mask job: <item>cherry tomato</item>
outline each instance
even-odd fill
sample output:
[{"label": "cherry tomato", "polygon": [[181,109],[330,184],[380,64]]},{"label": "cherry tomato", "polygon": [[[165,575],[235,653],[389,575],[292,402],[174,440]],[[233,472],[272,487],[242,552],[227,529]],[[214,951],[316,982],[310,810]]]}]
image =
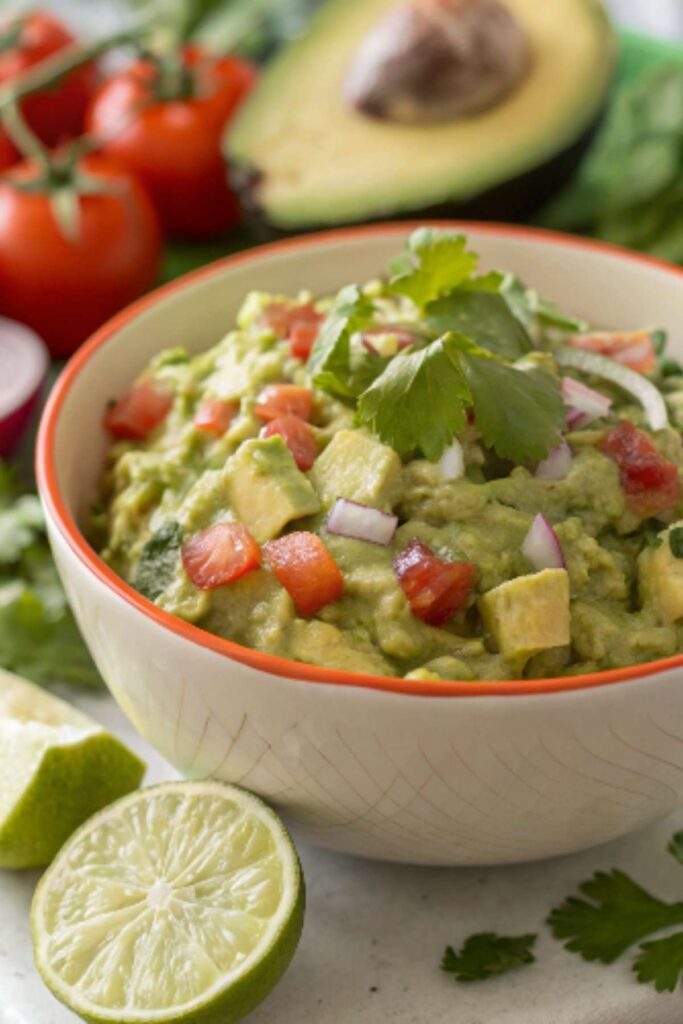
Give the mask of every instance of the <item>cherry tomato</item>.
[{"label": "cherry tomato", "polygon": [[210,398],[203,401],[199,406],[194,416],[193,423],[198,430],[220,437],[226,432],[239,409],[239,403],[226,401],[216,398]]},{"label": "cherry tomato", "polygon": [[629,508],[641,519],[669,512],[677,506],[681,499],[681,485],[676,465],[661,455],[648,436],[628,421],[621,421],[605,435],[599,443],[599,447],[616,462],[619,469],[621,485],[624,491]]},{"label": "cherry tomato", "polygon": [[413,614],[422,621],[435,626],[442,626],[464,605],[471,591],[475,577],[475,566],[467,562],[453,562],[442,560],[426,545],[418,540],[413,540],[394,560],[394,571],[410,603]]},{"label": "cherry tomato", "polygon": [[111,436],[117,439],[139,440],[143,439],[164,420],[173,404],[173,396],[153,381],[144,381],[134,387],[109,407],[105,413],[103,424]]},{"label": "cherry tomato", "polygon": [[270,421],[284,415],[296,416],[303,420],[307,420],[310,415],[312,404],[312,392],[310,388],[291,384],[272,384],[265,387],[257,397],[257,403],[254,409],[257,416],[265,421]]},{"label": "cherry tomato", "polygon": [[260,432],[260,436],[265,438],[275,435],[280,435],[291,453],[299,469],[304,472],[310,469],[314,463],[317,456],[317,447],[315,437],[309,425],[297,416],[293,415],[284,415],[270,421]]},{"label": "cherry tomato", "polygon": [[[86,109],[97,83],[97,72],[94,64],[90,63],[72,71],[53,87],[36,93],[23,101],[21,109],[31,128],[48,146],[53,146],[66,138],[77,136],[82,133]],[[18,75],[75,42],[75,38],[58,20],[48,13],[38,10],[27,14],[14,22],[6,17],[0,20],[0,33],[12,32],[12,25],[16,24],[16,36],[8,46],[0,50],[0,83],[8,82]],[[4,135],[1,150],[16,151]]]},{"label": "cherry tomato", "polygon": [[63,357],[70,353],[109,317],[150,288],[156,280],[161,254],[161,238],[157,217],[147,195],[135,179],[103,157],[90,156],[79,165],[113,190],[109,193],[80,196],[78,238],[69,241],[57,222],[47,187],[38,191],[21,191],[12,184],[37,179],[37,169],[29,163],[18,164],[0,183],[0,314],[18,320],[32,327],[45,341],[54,356]]},{"label": "cherry tomato", "polygon": [[343,593],[343,578],[334,559],[316,534],[301,531],[289,534],[265,544],[264,551],[269,567],[293,599],[298,611],[303,615],[312,616],[323,607],[338,600]]},{"label": "cherry tomato", "polygon": [[607,356],[643,374],[650,373],[656,366],[656,354],[651,331],[646,330],[628,332],[596,332],[591,334],[577,335],[570,339],[570,344],[574,347],[586,350],[594,351]]},{"label": "cherry tomato", "polygon": [[192,83],[192,95],[168,99],[158,98],[160,79],[158,67],[150,61],[138,61],[109,79],[96,94],[87,116],[87,130],[106,140],[101,151],[122,163],[145,184],[157,207],[164,228],[170,233],[189,238],[203,239],[222,235],[240,219],[238,205],[228,186],[221,145],[224,128],[255,81],[256,72],[251,65],[232,57],[212,58],[196,46],[184,48],[181,59]]},{"label": "cherry tomato", "polygon": [[214,589],[236,580],[260,565],[261,557],[259,546],[244,525],[239,522],[220,522],[194,536],[183,545],[181,555],[184,568],[194,586],[202,590]]}]

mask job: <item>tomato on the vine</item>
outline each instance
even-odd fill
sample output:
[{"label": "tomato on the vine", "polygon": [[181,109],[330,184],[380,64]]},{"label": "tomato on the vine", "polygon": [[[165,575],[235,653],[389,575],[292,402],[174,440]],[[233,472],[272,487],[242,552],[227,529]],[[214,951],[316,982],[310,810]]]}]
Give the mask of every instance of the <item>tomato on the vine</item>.
[{"label": "tomato on the vine", "polygon": [[149,60],[139,60],[108,80],[95,95],[87,116],[87,127],[92,134],[104,140],[102,152],[114,158],[140,178],[147,188],[158,209],[163,226],[169,233],[189,238],[202,239],[218,236],[234,225],[239,218],[238,205],[228,186],[221,145],[224,128],[255,81],[257,71],[249,64],[235,57],[212,57],[197,46],[188,46],[182,50],[175,79],[170,80],[162,65]]},{"label": "tomato on the vine", "polygon": [[[0,313],[33,327],[57,358],[68,355],[105,320],[155,284],[161,256],[161,234],[155,210],[141,185],[129,174],[102,156],[90,156],[81,161],[73,173],[70,186],[76,194],[73,205],[76,214],[73,237],[64,231],[55,213],[54,187],[34,164],[26,161],[10,169],[0,183]],[[78,195],[79,176],[87,175],[90,187],[100,190]],[[24,190],[30,181],[32,190]]]},{"label": "tomato on the vine", "polygon": [[[97,72],[94,63],[88,63],[68,73],[57,85],[29,96],[21,104],[22,113],[30,127],[46,145],[52,146],[82,133],[86,109],[97,84]],[[15,18],[0,17],[0,83],[6,83],[77,41],[60,21],[45,11],[37,10]],[[19,155],[3,132],[0,136],[0,166],[6,166],[19,159]]]}]

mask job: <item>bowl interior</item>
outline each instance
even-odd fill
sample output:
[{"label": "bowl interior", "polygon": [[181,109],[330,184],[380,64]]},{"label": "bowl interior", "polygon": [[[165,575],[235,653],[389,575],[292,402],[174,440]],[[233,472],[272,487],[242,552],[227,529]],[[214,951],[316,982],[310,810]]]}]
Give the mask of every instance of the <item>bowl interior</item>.
[{"label": "bowl interior", "polygon": [[[253,289],[294,294],[304,287],[321,296],[351,281],[363,281],[383,272],[389,259],[399,251],[410,229],[404,225],[332,232],[264,247],[212,266],[153,294],[112,321],[74,359],[74,369],[54,426],[53,455],[56,481],[67,510],[82,524],[97,490],[107,439],[100,423],[105,403],[125,390],[154,354],[166,347],[181,345],[196,353],[216,342],[231,328],[245,293]],[[480,253],[482,270],[495,267],[511,271],[566,310],[606,327],[659,326],[669,331],[671,352],[683,356],[683,289],[681,276],[674,270],[621,253],[522,229],[464,225],[472,248]]]}]

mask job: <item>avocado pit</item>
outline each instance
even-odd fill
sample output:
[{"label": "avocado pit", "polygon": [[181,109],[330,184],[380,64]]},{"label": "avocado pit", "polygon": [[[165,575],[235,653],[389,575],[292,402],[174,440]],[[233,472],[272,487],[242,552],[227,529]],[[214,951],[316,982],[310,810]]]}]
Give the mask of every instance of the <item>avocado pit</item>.
[{"label": "avocado pit", "polygon": [[395,6],[363,39],[347,71],[343,86],[345,99],[356,111],[381,120],[409,124],[444,122],[470,115],[501,102],[527,74],[532,62],[531,47],[527,32],[508,8],[498,0],[412,0]]}]

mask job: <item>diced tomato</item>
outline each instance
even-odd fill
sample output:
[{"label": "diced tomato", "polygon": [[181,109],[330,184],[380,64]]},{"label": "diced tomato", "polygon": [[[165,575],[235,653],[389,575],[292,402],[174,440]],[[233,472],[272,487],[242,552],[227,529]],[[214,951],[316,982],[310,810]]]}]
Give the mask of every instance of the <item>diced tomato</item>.
[{"label": "diced tomato", "polygon": [[193,422],[195,427],[204,432],[212,434],[218,437],[224,435],[238,411],[240,405],[236,402],[231,402],[215,398],[210,398],[204,400],[199,406],[195,414]]},{"label": "diced tomato", "polygon": [[221,522],[210,527],[191,538],[183,545],[181,555],[184,568],[193,585],[201,590],[214,589],[236,580],[260,565],[261,557],[259,546],[244,525],[238,522]]},{"label": "diced tomato", "polygon": [[309,358],[311,351],[319,333],[320,324],[311,322],[297,321],[293,325],[289,333],[290,353],[295,357],[305,362]]},{"label": "diced tomato", "polygon": [[269,437],[275,435],[280,435],[292,454],[299,469],[305,472],[311,468],[317,456],[317,446],[315,437],[309,425],[295,415],[285,415],[271,421],[260,432],[260,437]]},{"label": "diced tomato", "polygon": [[630,332],[596,332],[588,334],[574,336],[569,339],[571,346],[582,349],[596,352],[607,356],[643,374],[651,373],[656,364],[656,354],[651,332],[647,330]]},{"label": "diced tomato", "polygon": [[316,534],[301,531],[289,534],[264,545],[264,553],[270,568],[292,598],[301,615],[314,615],[323,607],[338,600],[343,593],[343,578],[334,559]]},{"label": "diced tomato", "polygon": [[305,421],[309,418],[312,405],[312,392],[310,388],[291,384],[272,384],[266,386],[257,397],[257,403],[254,410],[259,417],[266,422],[285,415],[294,415]]},{"label": "diced tomato", "polygon": [[676,465],[661,455],[648,436],[628,421],[622,421],[603,436],[598,447],[616,462],[620,473],[620,480],[630,509],[642,519],[663,514],[672,510],[681,501],[681,485]]},{"label": "diced tomato", "polygon": [[173,405],[173,395],[163,389],[153,381],[144,381],[133,388],[107,409],[103,422],[105,428],[112,437],[118,439],[141,440],[164,420]]},{"label": "diced tomato", "polygon": [[281,339],[289,336],[295,324],[308,323],[319,326],[324,318],[322,314],[318,313],[311,304],[292,305],[282,302],[278,302],[267,305],[261,316],[261,323],[269,328]]},{"label": "diced tomato", "polygon": [[440,559],[426,544],[414,539],[394,560],[394,571],[410,603],[413,614],[422,621],[435,626],[442,626],[464,605],[471,591],[475,577],[475,566],[468,562],[451,562]]}]

